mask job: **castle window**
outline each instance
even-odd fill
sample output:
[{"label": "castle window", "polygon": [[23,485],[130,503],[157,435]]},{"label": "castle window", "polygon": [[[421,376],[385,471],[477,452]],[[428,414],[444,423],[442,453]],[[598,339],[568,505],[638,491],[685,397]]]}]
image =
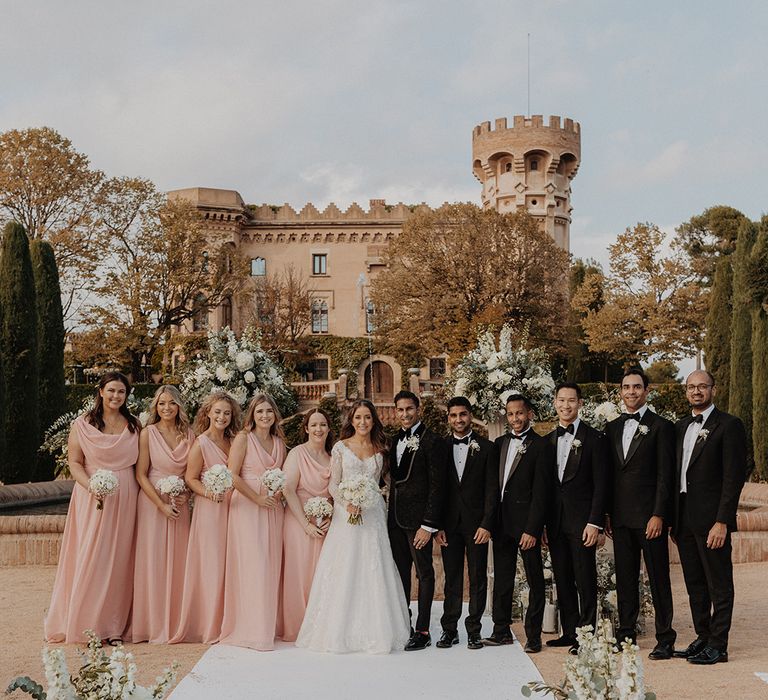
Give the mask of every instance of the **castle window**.
[{"label": "castle window", "polygon": [[327,381],[329,377],[329,360],[326,358],[317,358],[304,363],[297,368],[302,378],[302,381]]},{"label": "castle window", "polygon": [[327,254],[312,254],[312,275],[327,275]]},{"label": "castle window", "polygon": [[200,293],[195,298],[193,306],[193,314],[192,318],[193,324],[193,331],[197,332],[208,330],[208,315],[207,300],[204,294]]},{"label": "castle window", "polygon": [[375,323],[374,319],[375,311],[375,306],[372,300],[368,299],[366,303],[366,333],[370,334],[375,331]]},{"label": "castle window", "polygon": [[232,328],[232,301],[230,297],[226,297],[222,302],[221,309],[222,327]]},{"label": "castle window", "polygon": [[251,276],[266,276],[266,261],[263,257],[251,258]]},{"label": "castle window", "polygon": [[512,168],[512,163],[507,162],[505,166],[505,172],[511,172]]},{"label": "castle window", "polygon": [[537,171],[538,169],[538,159],[531,159],[530,162],[530,170],[533,171]]},{"label": "castle window", "polygon": [[439,380],[444,378],[446,374],[446,358],[429,358],[429,376],[431,381]]},{"label": "castle window", "polygon": [[328,333],[328,307],[327,302],[320,300],[315,300],[312,305],[312,333]]}]

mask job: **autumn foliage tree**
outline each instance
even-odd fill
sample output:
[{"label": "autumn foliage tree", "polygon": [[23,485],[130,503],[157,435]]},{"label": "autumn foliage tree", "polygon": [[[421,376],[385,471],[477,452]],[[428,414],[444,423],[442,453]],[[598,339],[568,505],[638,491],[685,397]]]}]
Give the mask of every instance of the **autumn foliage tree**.
[{"label": "autumn foliage tree", "polygon": [[385,256],[386,269],[373,279],[371,293],[376,310],[376,333],[395,345],[417,344],[426,353],[461,353],[473,345],[479,328],[511,321],[521,326],[528,324],[530,341],[557,350],[563,349],[568,289],[568,253],[557,246],[547,234],[541,231],[535,219],[525,212],[501,214],[493,210],[482,210],[473,204],[452,204],[433,210],[419,210],[405,222],[402,232],[389,246]]}]

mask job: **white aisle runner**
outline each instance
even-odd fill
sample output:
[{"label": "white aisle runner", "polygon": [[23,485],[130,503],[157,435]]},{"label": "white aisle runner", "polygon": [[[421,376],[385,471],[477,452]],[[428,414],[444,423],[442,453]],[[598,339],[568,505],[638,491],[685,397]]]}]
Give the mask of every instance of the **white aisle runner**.
[{"label": "white aisle runner", "polygon": [[[213,645],[171,694],[172,700],[227,700],[256,698],[267,700],[326,700],[411,700],[419,698],[434,700],[473,700],[477,698],[500,700],[523,697],[519,690],[525,682],[543,679],[519,643],[501,647],[487,647],[481,650],[467,650],[463,616],[460,625],[460,644],[450,649],[437,649],[434,645],[440,635],[439,620],[443,605],[437,601],[433,606],[432,627],[432,646],[422,651],[384,655],[352,654],[339,655],[319,653],[296,648],[293,644],[278,642],[274,652],[260,652],[243,648]],[[492,626],[490,617],[483,617],[483,637],[490,633]]]}]

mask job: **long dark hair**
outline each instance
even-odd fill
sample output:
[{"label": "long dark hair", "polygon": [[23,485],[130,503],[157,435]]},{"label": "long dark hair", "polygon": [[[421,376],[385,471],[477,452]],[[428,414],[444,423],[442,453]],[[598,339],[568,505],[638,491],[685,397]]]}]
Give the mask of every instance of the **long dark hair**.
[{"label": "long dark hair", "polygon": [[100,431],[103,431],[105,424],[103,417],[104,412],[103,399],[101,395],[101,390],[109,383],[115,381],[121,382],[126,388],[126,399],[120,407],[119,412],[127,421],[129,431],[133,433],[139,431],[141,426],[137,418],[132,415],[128,409],[127,404],[127,399],[131,392],[131,386],[127,376],[118,371],[108,371],[101,376],[96,392],[95,403],[92,409],[86,413],[86,420]]},{"label": "long dark hair", "polygon": [[332,427],[331,419],[328,413],[323,409],[318,407],[310,410],[305,414],[302,423],[302,429],[308,438],[308,427],[311,416],[315,414],[320,414],[325,418],[329,429],[325,442],[324,448],[327,453],[330,454],[335,441],[335,438]]},{"label": "long dark hair", "polygon": [[372,402],[366,399],[358,399],[353,402],[346,413],[344,423],[341,430],[340,439],[345,439],[349,438],[355,434],[355,430],[352,421],[354,415],[357,409],[361,407],[367,407],[371,413],[373,420],[373,426],[370,435],[372,444],[376,452],[383,453],[387,451],[389,446],[383,425]]}]

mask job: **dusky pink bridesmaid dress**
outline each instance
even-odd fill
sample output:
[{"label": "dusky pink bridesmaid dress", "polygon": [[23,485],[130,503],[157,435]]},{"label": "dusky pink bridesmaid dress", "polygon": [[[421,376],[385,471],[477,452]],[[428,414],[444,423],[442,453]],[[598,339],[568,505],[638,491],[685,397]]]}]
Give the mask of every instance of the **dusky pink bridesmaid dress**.
[{"label": "dusky pink bridesmaid dress", "polygon": [[[224,617],[220,642],[264,651],[273,650],[276,631],[282,553],[283,505],[272,509],[261,507],[237,491],[233,494],[227,536],[227,557]],[[268,469],[281,468],[286,456],[286,449],[282,440],[274,436],[272,454],[267,454],[253,432],[247,434],[247,446],[240,475],[255,492],[265,492],[260,480],[263,473]]]},{"label": "dusky pink bridesmaid dress", "polygon": [[[281,582],[281,598],[280,611],[282,632],[281,636],[284,641],[296,641],[303,619],[315,569],[325,539],[309,537],[304,530],[306,522],[304,516],[299,522],[290,509],[286,508],[283,536],[283,562]],[[299,445],[289,452],[283,468],[286,474],[292,473],[299,476],[296,492],[302,507],[310,497],[322,497],[329,498],[328,485],[331,473],[329,464],[324,466],[315,460],[304,445]]]},{"label": "dusky pink bridesmaid dress", "polygon": [[[219,503],[204,497],[195,496],[189,538],[181,608],[177,630],[169,643],[188,642],[212,644],[219,640],[223,611],[226,555],[227,524],[231,498],[231,492]],[[203,473],[215,464],[226,464],[227,455],[204,434],[197,438],[203,458]]]},{"label": "dusky pink bridesmaid dress", "polygon": [[84,631],[90,628],[100,638],[122,638],[128,631],[131,607],[134,560],[134,534],[137,498],[139,487],[135,479],[134,466],[138,458],[138,432],[130,432],[127,426],[120,435],[104,434],[80,415],[72,424],[84,456],[85,471],[90,476],[99,469],[107,469],[116,473],[119,483],[117,492],[104,499],[102,510],[97,509],[97,502],[81,485],[75,484],[69,506],[50,606],[44,624],[44,636],[50,642],[80,643],[87,641]]},{"label": "dusky pink bridesmaid dress", "polygon": [[[137,510],[135,572],[131,634],[133,642],[167,643],[179,625],[190,527],[190,510],[186,501],[178,506],[181,515],[175,520],[168,519],[144,492],[139,492]],[[196,438],[190,429],[187,436],[172,450],[155,425],[147,426],[150,465],[148,477],[153,486],[161,479],[168,476],[184,477],[189,452]]]}]

